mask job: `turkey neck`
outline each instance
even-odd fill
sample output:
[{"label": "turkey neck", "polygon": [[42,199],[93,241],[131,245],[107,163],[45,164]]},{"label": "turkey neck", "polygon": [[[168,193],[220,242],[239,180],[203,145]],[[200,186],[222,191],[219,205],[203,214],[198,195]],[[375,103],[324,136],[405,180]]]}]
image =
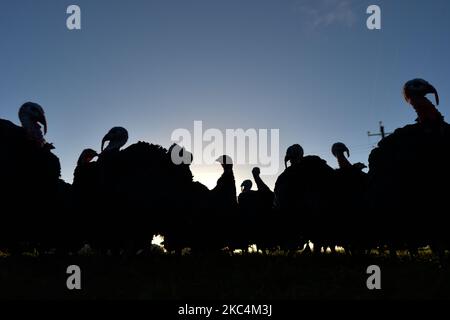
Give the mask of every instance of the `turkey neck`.
[{"label": "turkey neck", "polygon": [[338,163],[340,168],[342,169],[346,168],[350,168],[352,166],[350,162],[348,160],[343,153],[339,154],[337,156]]}]

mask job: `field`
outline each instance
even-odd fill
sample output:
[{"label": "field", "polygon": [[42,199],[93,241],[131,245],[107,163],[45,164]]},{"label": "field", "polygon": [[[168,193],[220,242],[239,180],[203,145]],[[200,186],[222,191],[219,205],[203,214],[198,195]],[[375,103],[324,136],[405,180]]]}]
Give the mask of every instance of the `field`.
[{"label": "field", "polygon": [[[114,299],[187,300],[245,300],[376,299],[450,299],[450,268],[441,265],[429,252],[422,251],[419,257],[413,260],[404,253],[400,253],[400,258],[393,259],[387,255],[375,253],[369,256],[357,258],[342,254],[328,254],[317,256],[306,254],[291,256],[280,254],[263,255],[259,254],[199,256],[162,254],[128,257],[117,257],[93,255],[57,257],[53,255],[5,257],[0,258],[0,299],[35,299],[39,300],[54,299]],[[67,275],[66,270],[68,266],[75,264],[81,268],[81,290],[68,290],[66,286]],[[366,281],[369,276],[366,272],[367,267],[374,264],[379,265],[381,269],[381,290],[367,290]]]}]

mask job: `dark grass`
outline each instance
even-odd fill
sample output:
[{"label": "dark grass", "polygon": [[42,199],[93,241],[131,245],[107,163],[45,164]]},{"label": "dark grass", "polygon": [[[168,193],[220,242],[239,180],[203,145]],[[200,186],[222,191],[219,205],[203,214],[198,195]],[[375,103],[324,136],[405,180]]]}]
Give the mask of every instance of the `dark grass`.
[{"label": "dark grass", "polygon": [[[386,256],[374,256],[358,258],[341,255],[328,255],[320,256],[302,255],[294,257],[283,255],[256,255],[214,256],[188,256],[160,255],[137,257],[82,256],[66,257],[47,256],[31,257],[9,257],[0,259],[0,299],[35,299],[39,300],[54,299],[138,299],[163,300],[265,300],[356,299],[450,299],[450,268],[441,266],[436,260],[428,256],[419,258],[413,261],[406,257],[391,259]],[[69,291],[66,287],[66,268],[72,264],[80,265],[82,272],[82,291]],[[381,267],[382,276],[381,280],[382,290],[369,291],[366,286],[366,267],[374,263]]]}]

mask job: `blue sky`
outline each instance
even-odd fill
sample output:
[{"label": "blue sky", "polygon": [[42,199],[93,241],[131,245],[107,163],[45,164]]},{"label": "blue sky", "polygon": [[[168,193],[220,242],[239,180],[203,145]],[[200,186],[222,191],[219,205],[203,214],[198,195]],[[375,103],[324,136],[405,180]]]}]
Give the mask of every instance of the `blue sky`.
[{"label": "blue sky", "polygon": [[[335,167],[336,163],[329,151],[333,142],[343,141],[352,149],[351,161],[367,162],[368,153],[377,139],[367,137],[367,130],[376,131],[381,119],[389,131],[414,121],[415,114],[402,99],[401,88],[404,81],[417,77],[424,77],[437,87],[442,101],[441,112],[448,117],[447,103],[450,86],[448,70],[450,21],[449,16],[450,2],[446,0],[419,1],[415,0],[368,1],[362,0],[100,0],[3,0],[0,9],[0,116],[18,123],[17,108],[25,101],[36,101],[45,108],[49,127],[47,140],[54,143],[63,168],[63,179],[71,181],[76,161],[82,149],[89,147],[99,149],[101,139],[110,128],[117,125],[125,126],[130,134],[129,144],[142,139],[169,147],[172,130],[179,128],[193,128],[193,120],[202,120],[206,128],[280,128],[281,158],[289,144],[300,143],[308,154],[318,154]],[[193,167],[196,179],[212,187],[220,174],[220,165]],[[382,30],[372,32],[366,28],[366,7],[371,4],[380,5],[382,12]],[[71,4],[80,5],[82,12],[82,31],[69,31],[66,27],[66,8]],[[251,176],[250,167],[241,165],[235,169],[238,183]],[[264,179],[272,186],[277,176],[269,176]]]}]

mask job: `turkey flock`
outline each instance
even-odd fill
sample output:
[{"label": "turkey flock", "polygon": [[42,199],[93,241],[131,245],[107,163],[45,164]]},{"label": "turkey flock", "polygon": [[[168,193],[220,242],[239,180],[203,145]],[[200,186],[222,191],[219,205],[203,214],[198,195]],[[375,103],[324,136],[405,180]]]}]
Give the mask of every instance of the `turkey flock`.
[{"label": "turkey flock", "polygon": [[[306,155],[298,143],[286,149],[285,169],[278,178],[273,191],[264,183],[257,167],[252,170],[253,180],[243,180],[238,197],[233,170],[233,163],[227,155],[217,158],[224,171],[212,191],[194,179],[189,166],[195,155],[175,144],[168,148],[141,141],[124,148],[128,140],[128,131],[122,127],[114,127],[102,137],[100,150],[85,149],[80,154],[71,185],[61,180],[59,159],[52,153],[53,145],[46,141],[47,124],[43,107],[29,101],[19,108],[20,127],[0,118],[0,187],[1,211],[0,250],[7,250],[12,254],[35,248],[41,250],[54,249],[60,253],[75,252],[87,244],[99,252],[136,252],[147,247],[154,235],[164,235],[164,249],[178,253],[189,247],[192,253],[218,253],[227,248],[232,252],[237,249],[245,250],[254,243],[263,253],[280,248],[289,252],[297,252],[313,242],[316,254],[340,246],[349,254],[364,254],[375,248],[391,250],[406,249],[414,255],[420,247],[429,246],[441,258],[450,244],[445,217],[448,204],[448,182],[450,178],[450,127],[426,95],[434,93],[437,106],[440,99],[435,88],[425,80],[413,79],[403,86],[404,97],[417,113],[416,123],[400,128],[382,140],[369,156],[367,174],[363,163],[350,163],[350,151],[344,143],[336,142],[330,149],[339,166],[335,170],[317,155]],[[184,160],[180,163],[173,162],[174,155]]]}]

